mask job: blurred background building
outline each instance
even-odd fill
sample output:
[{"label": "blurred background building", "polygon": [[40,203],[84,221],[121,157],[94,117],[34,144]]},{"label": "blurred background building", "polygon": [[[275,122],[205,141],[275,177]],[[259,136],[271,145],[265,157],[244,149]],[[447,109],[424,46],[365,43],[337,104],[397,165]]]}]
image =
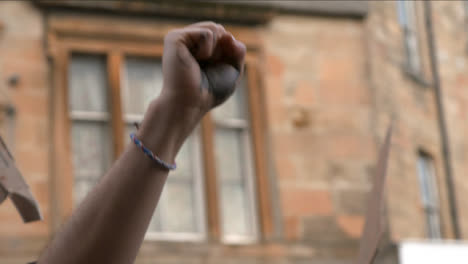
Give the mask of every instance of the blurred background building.
[{"label": "blurred background building", "polygon": [[246,75],[233,99],[207,116],[184,146],[177,160],[181,167],[171,175],[136,263],[349,263],[357,253],[357,246],[363,225],[367,194],[370,188],[378,149],[391,119],[395,120],[395,131],[389,168],[385,215],[387,231],[379,253],[379,263],[398,263],[399,245],[408,239],[429,240],[468,239],[468,181],[465,176],[468,169],[468,57],[467,6],[464,1],[431,1],[432,13],[423,1],[229,1],[195,2],[165,1],[65,1],[0,1],[0,132],[12,149],[18,164],[39,201],[45,217],[43,222],[24,225],[9,200],[0,207],[0,263],[13,264],[34,260],[79,202],[126,146],[133,122],[141,120],[147,104],[162,89],[161,60],[164,35],[171,29],[202,20],[212,20],[221,23],[248,47]]}]

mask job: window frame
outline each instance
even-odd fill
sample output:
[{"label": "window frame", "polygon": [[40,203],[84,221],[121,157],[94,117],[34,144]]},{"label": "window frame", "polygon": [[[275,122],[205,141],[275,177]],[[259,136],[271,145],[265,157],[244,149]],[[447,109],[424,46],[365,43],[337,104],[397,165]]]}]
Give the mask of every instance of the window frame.
[{"label": "window frame", "polygon": [[[166,33],[173,28],[184,26],[183,24],[164,22],[142,24],[135,20],[127,21],[115,18],[110,24],[110,18],[50,15],[47,22],[48,26],[47,51],[51,59],[53,87],[51,91],[51,112],[53,140],[52,144],[51,209],[52,230],[57,230],[63,221],[70,215],[73,208],[73,174],[71,158],[71,121],[68,106],[68,68],[72,53],[80,53],[102,55],[106,56],[108,79],[108,95],[110,100],[111,128],[113,132],[113,141],[114,159],[120,155],[124,149],[125,123],[121,99],[123,66],[125,56],[135,56],[161,59],[163,52],[163,40]],[[266,167],[264,133],[266,126],[261,95],[262,83],[259,68],[262,51],[261,42],[252,28],[226,26],[236,37],[247,45],[246,63],[247,83],[247,97],[250,110],[250,127],[252,140],[253,160],[255,175],[255,190],[258,226],[258,241],[267,240],[273,236],[273,218],[270,196],[270,185]],[[221,225],[220,202],[214,152],[214,122],[209,112],[200,123],[201,144],[203,156],[203,185],[205,202],[206,240],[228,242],[222,240]],[[173,240],[168,237],[163,240]]]}]

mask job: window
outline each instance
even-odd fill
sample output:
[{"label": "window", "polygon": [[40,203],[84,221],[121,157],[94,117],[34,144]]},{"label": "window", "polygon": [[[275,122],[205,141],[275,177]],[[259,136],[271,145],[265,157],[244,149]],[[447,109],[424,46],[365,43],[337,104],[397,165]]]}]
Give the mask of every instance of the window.
[{"label": "window", "polygon": [[[145,30],[124,32],[126,27],[113,27],[105,24],[81,22],[78,29],[74,23],[59,22],[50,24],[53,38],[49,47],[54,56],[54,174],[67,176],[55,178],[56,194],[58,218],[66,217],[75,205],[80,202],[130,142],[128,134],[135,131],[134,122],[140,122],[150,101],[159,95],[162,85],[162,73],[161,64],[163,32],[151,27]],[[262,122],[255,65],[256,52],[248,51],[247,73],[233,96],[224,104],[207,115],[181,148],[177,158],[178,169],[170,174],[158,206],[148,228],[147,239],[179,240],[202,240],[206,239],[231,243],[247,243],[256,241],[271,234],[271,208],[268,197],[268,182],[263,157],[263,141]],[[105,38],[96,28],[106,30]],[[69,146],[62,142],[71,142]]]},{"label": "window", "polygon": [[404,36],[404,44],[406,60],[406,70],[413,75],[420,75],[422,72],[421,60],[420,55],[419,42],[417,30],[417,21],[416,14],[415,1],[400,0],[396,3],[398,3],[398,10],[399,22],[403,31]]},{"label": "window", "polygon": [[428,238],[435,239],[440,239],[441,237],[440,217],[438,201],[438,195],[434,167],[432,158],[428,155],[421,152],[418,157],[418,173],[421,193],[421,197],[423,205],[425,211],[426,223],[427,234]]}]

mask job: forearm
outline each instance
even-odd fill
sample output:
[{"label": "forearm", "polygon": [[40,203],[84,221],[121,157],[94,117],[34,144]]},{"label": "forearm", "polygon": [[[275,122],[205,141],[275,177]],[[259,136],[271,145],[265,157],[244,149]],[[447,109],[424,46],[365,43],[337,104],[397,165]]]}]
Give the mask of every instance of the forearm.
[{"label": "forearm", "polygon": [[[142,242],[145,232],[158,201],[168,174],[167,170],[158,165],[143,154],[141,150],[131,143],[122,155],[82,204],[74,214],[40,259],[39,264],[71,263],[132,263]],[[173,162],[174,158],[183,142],[203,114],[196,109],[188,111],[170,104],[169,100],[159,99],[151,105],[136,136],[162,159],[168,162]]]}]

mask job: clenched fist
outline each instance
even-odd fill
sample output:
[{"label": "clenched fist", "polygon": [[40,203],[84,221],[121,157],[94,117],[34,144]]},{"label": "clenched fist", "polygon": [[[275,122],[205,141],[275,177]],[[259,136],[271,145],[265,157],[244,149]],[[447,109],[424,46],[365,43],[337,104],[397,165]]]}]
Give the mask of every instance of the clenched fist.
[{"label": "clenched fist", "polygon": [[243,71],[246,48],[244,44],[238,41],[220,25],[212,22],[200,22],[187,27],[170,31],[164,40],[163,70],[164,82],[163,95],[168,97],[181,107],[195,107],[207,111],[225,101],[234,91],[236,83]]}]

